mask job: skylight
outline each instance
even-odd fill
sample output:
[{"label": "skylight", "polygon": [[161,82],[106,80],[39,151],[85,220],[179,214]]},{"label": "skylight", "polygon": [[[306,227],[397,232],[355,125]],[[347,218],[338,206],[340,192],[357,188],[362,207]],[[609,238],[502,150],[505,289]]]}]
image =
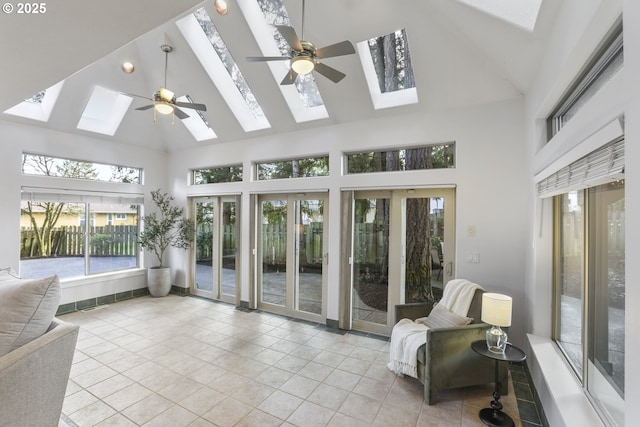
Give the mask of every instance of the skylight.
[{"label": "skylight", "polygon": [[177,21],[176,24],[207,73],[227,103],[245,132],[268,128],[270,125],[238,67],[217,30],[205,8],[203,7]]},{"label": "skylight", "polygon": [[457,0],[460,2],[505,21],[517,26],[530,32],[534,31],[542,0],[511,0],[507,1],[501,0]]},{"label": "skylight", "polygon": [[10,114],[16,116],[27,118],[44,122],[48,121],[59,94],[64,83],[64,80],[45,90],[41,91],[20,103],[4,111],[4,113]]},{"label": "skylight", "polygon": [[133,100],[132,98],[115,91],[98,86],[95,86],[91,96],[83,112],[77,127],[79,129],[112,136],[114,135],[130,105]]},{"label": "skylight", "polygon": [[406,31],[402,29],[386,35],[377,37],[358,43],[357,48],[375,109],[380,109],[410,104],[418,102],[417,94],[407,38]]},{"label": "skylight", "polygon": [[[199,110],[191,109],[180,109],[190,117],[181,120],[181,121],[197,141],[202,141],[217,138],[217,134],[212,130],[203,114]],[[193,103],[193,100],[188,95],[177,97],[177,101]]]},{"label": "skylight", "polygon": [[[263,56],[282,56],[288,54],[288,45],[277,30],[274,25],[292,25],[282,0],[236,0],[240,7],[261,51]],[[294,85],[279,85],[289,70],[289,60],[266,62],[284,97],[297,123],[327,118],[328,114],[312,74],[298,77]],[[249,66],[262,67],[265,65],[254,63]]]}]

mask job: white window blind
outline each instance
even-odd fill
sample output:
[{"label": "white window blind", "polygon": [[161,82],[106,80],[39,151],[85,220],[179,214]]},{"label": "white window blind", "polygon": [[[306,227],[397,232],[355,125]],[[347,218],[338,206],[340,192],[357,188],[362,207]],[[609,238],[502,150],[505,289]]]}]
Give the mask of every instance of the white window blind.
[{"label": "white window blind", "polygon": [[78,191],[55,189],[28,187],[22,187],[21,199],[25,201],[37,200],[37,201],[89,203],[107,204],[140,205],[144,203],[144,196],[140,194],[112,193],[108,192],[100,192],[86,193]]},{"label": "white window blind", "polygon": [[566,166],[537,183],[537,192],[539,197],[549,197],[566,192],[590,187],[624,178],[624,139],[620,138],[598,149]]}]

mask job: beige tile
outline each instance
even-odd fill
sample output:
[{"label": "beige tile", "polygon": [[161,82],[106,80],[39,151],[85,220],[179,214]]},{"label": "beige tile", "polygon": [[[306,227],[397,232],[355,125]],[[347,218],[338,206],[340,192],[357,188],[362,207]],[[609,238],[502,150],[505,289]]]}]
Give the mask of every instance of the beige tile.
[{"label": "beige tile", "polygon": [[254,379],[257,381],[275,388],[279,388],[281,386],[293,376],[293,374],[287,371],[277,368],[273,367],[269,367],[263,372]]},{"label": "beige tile", "polygon": [[123,415],[140,425],[145,423],[166,410],[173,405],[172,402],[165,398],[156,394],[152,394],[145,397],[145,398],[121,411]]},{"label": "beige tile", "polygon": [[329,351],[325,350],[316,356],[313,360],[313,362],[318,363],[329,366],[335,368],[339,366],[344,360],[345,356]]},{"label": "beige tile", "polygon": [[100,400],[90,393],[80,388],[80,390],[66,397],[63,403],[62,413],[68,415],[84,407],[94,403]]},{"label": "beige tile", "polygon": [[361,378],[360,376],[347,372],[335,369],[324,381],[325,383],[340,388],[350,391],[355,387]]},{"label": "beige tile", "polygon": [[349,394],[349,392],[345,390],[325,384],[321,384],[308,396],[307,400],[333,410],[337,410],[343,403]]},{"label": "beige tile", "polygon": [[297,408],[303,401],[303,400],[292,395],[280,391],[276,391],[272,394],[258,406],[258,409],[283,420],[286,420]]},{"label": "beige tile", "polygon": [[197,415],[180,406],[175,405],[153,418],[148,422],[143,425],[146,427],[165,427],[169,426],[174,427],[182,427],[187,426],[197,419]]},{"label": "beige tile", "polygon": [[232,426],[236,424],[250,412],[254,408],[238,400],[230,398],[226,398],[201,417],[217,425],[223,427]]},{"label": "beige tile", "polygon": [[373,399],[381,402],[385,400],[391,388],[391,384],[384,382],[378,381],[374,379],[366,377],[362,377],[354,388],[353,392]]},{"label": "beige tile", "polygon": [[352,393],[345,400],[338,410],[338,412],[369,423],[372,423],[376,416],[381,406],[381,402],[379,402],[367,397]]},{"label": "beige tile", "polygon": [[317,405],[311,402],[305,401],[299,406],[287,420],[288,422],[297,426],[312,427],[316,426],[318,427],[325,426],[331,419],[334,415],[335,411],[322,406]]},{"label": "beige tile", "polygon": [[316,381],[299,375],[295,375],[282,385],[279,389],[285,392],[301,398],[306,399],[317,387],[320,383]]},{"label": "beige tile", "polygon": [[183,400],[185,396],[193,394],[203,387],[201,383],[186,377],[182,377],[170,383],[165,387],[158,391],[158,394],[166,398],[175,403]]},{"label": "beige tile", "polygon": [[231,397],[253,406],[257,406],[276,390],[274,388],[253,380],[250,380],[245,382],[236,390],[231,395]]},{"label": "beige tile", "polygon": [[122,375],[116,375],[105,380],[91,386],[86,389],[99,398],[103,398],[128,386],[134,383],[132,380]]},{"label": "beige tile", "polygon": [[180,401],[179,404],[190,411],[200,416],[201,416],[227,397],[224,394],[205,386]]},{"label": "beige tile", "polygon": [[137,425],[119,413],[117,413],[95,425],[97,427],[136,427]]},{"label": "beige tile", "polygon": [[341,413],[335,413],[334,417],[331,419],[327,425],[329,427],[368,427],[371,425],[366,422],[349,416]]},{"label": "beige tile", "polygon": [[179,380],[182,376],[168,369],[164,368],[138,381],[139,383],[152,390],[157,392],[167,386],[167,384],[172,384]]},{"label": "beige tile", "polygon": [[72,379],[80,386],[86,388],[94,384],[96,384],[109,378],[113,376],[117,375],[117,372],[106,366],[100,366],[100,367],[76,376]]},{"label": "beige tile", "polygon": [[110,417],[117,412],[112,408],[101,401],[98,401],[86,406],[71,414],[69,418],[79,426],[93,426],[102,421]]},{"label": "beige tile", "polygon": [[110,395],[103,399],[104,401],[115,409],[121,411],[143,399],[153,393],[152,391],[137,383],[135,383],[125,388],[116,393]]},{"label": "beige tile", "polygon": [[189,423],[189,427],[217,427],[212,423],[202,418],[198,418],[190,424]]},{"label": "beige tile", "polygon": [[323,381],[332,373],[334,369],[329,366],[313,362],[310,362],[298,372],[298,375],[313,379],[317,381]]},{"label": "beige tile", "polygon": [[383,404],[374,420],[373,425],[376,426],[384,427],[392,425],[405,426],[415,426],[418,420],[419,414],[414,411],[408,411],[404,408],[403,408],[388,404]]},{"label": "beige tile", "polygon": [[258,426],[263,427],[276,427],[282,425],[282,420],[257,409],[256,408],[235,425],[235,427],[254,427]]}]

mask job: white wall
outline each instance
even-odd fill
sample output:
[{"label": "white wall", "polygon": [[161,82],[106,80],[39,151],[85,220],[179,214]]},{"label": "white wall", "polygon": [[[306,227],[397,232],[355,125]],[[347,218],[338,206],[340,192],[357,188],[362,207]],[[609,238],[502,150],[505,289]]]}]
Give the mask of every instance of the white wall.
[{"label": "white wall", "polygon": [[[243,247],[249,248],[248,200],[251,193],[329,190],[331,204],[329,210],[328,319],[338,320],[339,258],[338,226],[340,218],[339,193],[344,188],[411,187],[453,185],[457,187],[456,204],[456,277],[464,277],[482,284],[489,290],[506,293],[514,297],[514,318],[511,330],[514,343],[523,342],[525,329],[524,274],[525,249],[527,244],[526,223],[526,195],[523,189],[526,184],[525,155],[523,140],[522,99],[506,101],[449,110],[352,123],[288,134],[222,144],[171,154],[171,170],[176,189],[191,195],[242,193],[243,212],[241,230]],[[456,169],[343,176],[341,172],[342,152],[443,142],[456,141]],[[258,182],[250,181],[251,162],[327,153],[330,157],[331,172],[329,177]],[[186,186],[188,168],[229,165],[239,162],[244,164],[245,178],[243,183]],[[249,278],[244,275],[241,284],[241,300],[249,301]],[[480,264],[470,264],[465,261],[469,250],[480,253]],[[476,226],[476,237],[466,235],[467,226]],[[242,253],[242,262],[245,267],[250,259],[248,253]]]},{"label": "white wall", "polygon": [[[0,190],[4,201],[0,209],[0,223],[4,225],[0,242],[0,258],[2,267],[10,266],[19,271],[20,208],[21,190],[23,186],[37,187],[54,183],[55,188],[92,191],[114,191],[122,193],[139,193],[144,191],[147,198],[150,190],[160,187],[167,188],[166,161],[167,154],[163,152],[133,147],[115,142],[110,139],[91,136],[84,137],[45,129],[38,127],[0,121],[0,133],[2,140],[0,147]],[[146,186],[97,182],[93,181],[79,182],[62,179],[55,181],[38,177],[28,177],[21,174],[21,157],[23,152],[27,152],[66,158],[144,168]],[[103,275],[75,280],[63,280],[61,303],[71,302],[146,287],[146,276],[140,271]]]}]

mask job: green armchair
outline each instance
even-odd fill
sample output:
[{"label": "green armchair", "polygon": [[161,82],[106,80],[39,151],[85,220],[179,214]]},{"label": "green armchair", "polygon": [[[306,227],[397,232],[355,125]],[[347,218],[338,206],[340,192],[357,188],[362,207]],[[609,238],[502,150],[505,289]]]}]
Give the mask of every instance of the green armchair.
[{"label": "green armchair", "polygon": [[[419,347],[417,357],[418,364],[417,368],[419,381],[424,385],[424,400],[430,405],[436,404],[438,390],[491,383],[495,382],[495,362],[474,352],[471,348],[471,343],[476,340],[485,339],[485,334],[489,326],[481,321],[482,298],[483,290],[477,289],[474,295],[467,316],[474,319],[471,324],[456,327],[438,328],[427,329],[427,343]],[[404,304],[395,306],[395,322],[405,318],[414,320],[428,315],[433,307],[433,302]],[[499,363],[499,393],[505,396],[508,392],[508,367],[503,363]]]}]

